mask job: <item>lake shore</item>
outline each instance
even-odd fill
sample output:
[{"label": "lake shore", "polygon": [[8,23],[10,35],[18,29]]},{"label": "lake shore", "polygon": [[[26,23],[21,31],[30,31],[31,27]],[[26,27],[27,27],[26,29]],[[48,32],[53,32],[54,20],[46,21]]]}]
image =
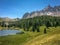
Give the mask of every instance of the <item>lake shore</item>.
[{"label": "lake shore", "polygon": [[[22,31],[24,31],[25,33],[23,34],[10,35],[10,36],[2,36],[2,37],[0,37],[0,45],[26,45],[26,44],[29,45],[29,43],[31,44],[33,44],[34,42],[31,43],[31,41],[35,40],[35,38],[37,38],[36,40],[38,41],[38,40],[42,40],[43,38],[41,38],[41,37],[44,37],[45,38],[46,36],[51,36],[56,34],[60,34],[60,27],[56,27],[56,28],[55,27],[51,27],[49,29],[46,30],[49,32],[46,34],[43,33],[43,26],[42,25],[40,29],[41,29],[41,32],[39,32],[37,33],[37,32],[24,31],[23,29]],[[43,35],[43,36],[40,35]],[[38,37],[38,38],[37,37]],[[39,37],[40,37],[40,38]],[[60,38],[59,39],[60,39]],[[30,42],[29,42],[30,41]]]}]

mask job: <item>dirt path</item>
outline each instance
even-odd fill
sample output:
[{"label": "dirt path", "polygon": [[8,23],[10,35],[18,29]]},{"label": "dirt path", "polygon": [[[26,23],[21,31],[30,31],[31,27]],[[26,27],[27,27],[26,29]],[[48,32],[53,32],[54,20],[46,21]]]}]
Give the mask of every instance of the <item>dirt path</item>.
[{"label": "dirt path", "polygon": [[60,36],[60,34],[53,34],[55,35],[47,36],[44,37],[44,35],[39,36],[32,40],[26,43],[25,45],[41,45],[41,44],[49,41],[52,40],[52,39],[58,37],[56,36]]}]

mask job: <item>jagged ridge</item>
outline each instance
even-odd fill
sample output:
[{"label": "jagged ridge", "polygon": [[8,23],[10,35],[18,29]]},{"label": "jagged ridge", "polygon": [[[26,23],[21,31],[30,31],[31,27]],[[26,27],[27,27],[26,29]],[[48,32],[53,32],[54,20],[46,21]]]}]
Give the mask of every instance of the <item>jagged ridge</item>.
[{"label": "jagged ridge", "polygon": [[60,6],[55,6],[53,7],[49,5],[43,9],[39,11],[34,11],[30,13],[28,12],[23,15],[23,18],[32,18],[38,16],[44,15],[55,16],[60,16]]}]

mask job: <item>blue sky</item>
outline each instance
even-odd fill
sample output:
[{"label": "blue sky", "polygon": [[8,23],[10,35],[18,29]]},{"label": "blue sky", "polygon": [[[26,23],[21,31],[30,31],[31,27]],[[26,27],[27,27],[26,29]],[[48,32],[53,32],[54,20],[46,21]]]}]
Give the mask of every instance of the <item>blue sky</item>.
[{"label": "blue sky", "polygon": [[43,9],[45,7],[50,4],[51,6],[60,5],[60,0],[0,0],[0,17],[4,17],[15,18],[23,18],[21,17],[25,14],[23,13],[30,12]]}]

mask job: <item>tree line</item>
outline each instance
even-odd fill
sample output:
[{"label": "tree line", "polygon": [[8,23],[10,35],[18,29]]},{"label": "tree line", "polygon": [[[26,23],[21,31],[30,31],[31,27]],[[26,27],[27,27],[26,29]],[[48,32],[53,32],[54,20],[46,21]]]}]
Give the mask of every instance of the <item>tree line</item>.
[{"label": "tree line", "polygon": [[[40,32],[40,31],[39,27],[44,25],[45,26],[47,27],[45,28],[54,27],[60,26],[60,17],[47,16],[39,16],[37,17],[25,19],[21,19],[17,21],[13,22],[9,22],[8,28],[9,27],[13,27],[11,26],[18,27],[24,29],[24,31],[32,31],[35,32],[35,31]],[[0,25],[3,27],[4,26],[4,22],[2,22],[2,26],[0,21]],[[45,29],[44,29],[45,31],[47,30]],[[32,30],[30,30],[30,29],[31,29]]]}]

